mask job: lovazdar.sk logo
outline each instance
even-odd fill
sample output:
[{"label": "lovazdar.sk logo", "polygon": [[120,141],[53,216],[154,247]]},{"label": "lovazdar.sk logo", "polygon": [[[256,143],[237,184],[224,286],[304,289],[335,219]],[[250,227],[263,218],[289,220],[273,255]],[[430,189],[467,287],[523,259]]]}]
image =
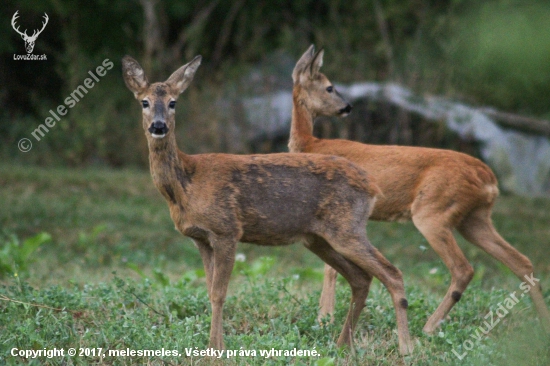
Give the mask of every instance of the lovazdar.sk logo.
[{"label": "lovazdar.sk logo", "polygon": [[23,39],[25,43],[26,55],[18,55],[14,54],[14,60],[45,60],[47,59],[45,54],[41,55],[36,55],[32,54],[35,44],[36,40],[45,28],[47,24],[49,19],[48,15],[44,12],[42,27],[40,30],[36,29],[34,30],[32,35],[30,37],[27,33],[27,29],[23,32],[20,31],[16,21],[19,16],[17,10],[13,16],[11,22],[12,27]]}]

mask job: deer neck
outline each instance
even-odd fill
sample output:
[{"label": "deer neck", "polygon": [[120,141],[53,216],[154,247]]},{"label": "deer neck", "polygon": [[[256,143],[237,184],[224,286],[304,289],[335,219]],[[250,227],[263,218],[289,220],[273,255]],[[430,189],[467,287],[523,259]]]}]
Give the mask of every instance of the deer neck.
[{"label": "deer neck", "polygon": [[290,152],[304,152],[307,148],[308,145],[313,138],[313,127],[314,115],[306,106],[305,100],[300,96],[299,87],[295,87],[293,93],[293,105],[291,127],[289,145]]},{"label": "deer neck", "polygon": [[[158,190],[166,199],[170,203],[175,204],[178,202],[184,205],[186,187],[191,181],[190,172],[194,170],[191,166],[191,158],[178,150],[174,133],[170,133],[164,138],[159,140],[152,137],[148,136],[150,170],[153,181]],[[183,188],[183,196],[182,191],[179,187]]]}]

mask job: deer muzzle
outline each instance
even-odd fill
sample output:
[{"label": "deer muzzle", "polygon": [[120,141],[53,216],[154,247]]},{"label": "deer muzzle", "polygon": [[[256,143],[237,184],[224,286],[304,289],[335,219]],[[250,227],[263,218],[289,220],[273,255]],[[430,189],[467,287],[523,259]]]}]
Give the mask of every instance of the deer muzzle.
[{"label": "deer muzzle", "polygon": [[352,108],[351,104],[348,103],[345,108],[343,108],[339,110],[339,114],[342,116],[346,116],[351,112]]},{"label": "deer muzzle", "polygon": [[165,136],[169,130],[166,123],[163,121],[156,121],[152,123],[148,129],[148,130],[151,134],[153,138],[157,138],[159,139],[165,137]]}]

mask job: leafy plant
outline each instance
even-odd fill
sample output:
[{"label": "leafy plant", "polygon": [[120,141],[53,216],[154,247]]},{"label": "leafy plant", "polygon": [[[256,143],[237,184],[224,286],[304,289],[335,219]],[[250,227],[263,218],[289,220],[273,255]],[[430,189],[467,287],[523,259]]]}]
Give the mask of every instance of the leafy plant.
[{"label": "leafy plant", "polygon": [[83,253],[86,252],[87,249],[95,244],[100,234],[106,230],[106,224],[101,224],[94,227],[91,231],[91,233],[87,233],[82,230],[78,235],[78,239],[76,243],[76,248]]},{"label": "leafy plant", "polygon": [[262,256],[249,265],[245,262],[241,262],[240,266],[241,268],[241,273],[248,277],[252,278],[262,276],[264,275],[272,268],[276,261],[274,257],[266,256]]},{"label": "leafy plant", "polygon": [[51,235],[45,232],[42,232],[21,242],[18,237],[14,234],[7,235],[0,251],[0,278],[8,274],[17,274],[26,273],[28,267],[32,260],[31,255],[44,243],[51,241]]}]

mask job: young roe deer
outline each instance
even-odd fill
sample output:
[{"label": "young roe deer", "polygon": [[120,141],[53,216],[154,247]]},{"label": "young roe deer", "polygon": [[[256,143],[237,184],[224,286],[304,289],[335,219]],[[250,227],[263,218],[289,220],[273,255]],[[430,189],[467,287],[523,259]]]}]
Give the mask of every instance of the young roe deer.
[{"label": "young roe deer", "polygon": [[[478,159],[456,151],[417,147],[371,145],[340,139],[318,139],[313,136],[313,124],[315,117],[322,115],[335,116],[346,116],[351,110],[351,105],[343,99],[325,75],[319,71],[323,61],[323,49],[315,53],[313,44],[298,61],[293,72],[293,106],[289,148],[291,152],[317,153],[345,157],[367,171],[382,191],[382,195],[376,200],[370,219],[384,221],[396,221],[411,220],[450,270],[452,278],[450,286],[443,300],[422,329],[427,333],[433,333],[462,295],[473,276],[473,269],[458,246],[453,236],[453,230],[457,229],[465,239],[484,250],[507,266],[523,281],[533,274],[533,266],[529,259],[514,248],[499,235],[491,222],[491,213],[494,202],[499,193],[495,176],[489,167]],[[333,313],[336,272],[326,264],[325,269],[325,279],[321,296],[319,319]],[[530,294],[546,330],[550,332],[550,315],[539,286],[532,286]]]},{"label": "young roe deer", "polygon": [[352,287],[352,298],[348,314],[338,341],[338,345],[350,345],[353,331],[365,303],[372,277],[376,277],[389,289],[396,312],[400,353],[407,354],[413,347],[409,336],[406,311],[407,305],[401,272],[387,261],[368,241],[365,228],[378,188],[369,181],[365,172],[343,158],[311,154],[232,155],[226,154],[187,155],[177,149],[175,132],[175,106],[177,98],[188,86],[201,62],[200,55],[175,71],[165,82],[149,83],[140,65],[128,55],[122,59],[123,77],[127,86],[142,105],[143,126],[148,143],[151,174],[154,184],[167,201],[176,229],[193,240],[200,252],[205,269],[208,293],[212,308],[210,346],[219,349],[224,347],[222,332],[222,310],[235,258],[236,246],[238,241],[262,245],[286,245],[300,241],[310,250],[343,275]]}]

